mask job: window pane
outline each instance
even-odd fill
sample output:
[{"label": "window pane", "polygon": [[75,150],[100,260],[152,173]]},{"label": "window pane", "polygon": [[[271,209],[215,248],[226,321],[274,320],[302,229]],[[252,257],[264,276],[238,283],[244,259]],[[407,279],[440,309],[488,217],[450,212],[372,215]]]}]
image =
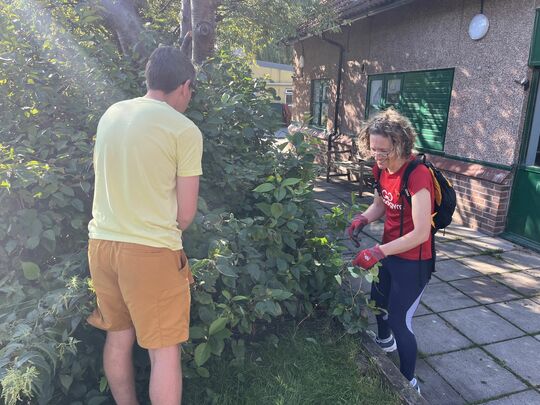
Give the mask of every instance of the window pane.
[{"label": "window pane", "polygon": [[321,107],[321,115],[320,126],[326,126],[327,121],[328,117],[328,103],[323,103]]},{"label": "window pane", "polygon": [[317,102],[315,102],[313,103],[312,114],[312,124],[320,126],[320,120],[321,104]]},{"label": "window pane", "polygon": [[369,111],[368,116],[375,112],[379,110],[380,105],[382,97],[382,90],[383,80],[372,80],[370,86],[370,92]]},{"label": "window pane", "polygon": [[321,95],[321,89],[320,82],[319,80],[315,80],[313,86],[313,94],[312,101],[316,103],[320,101]]},{"label": "window pane", "polygon": [[[312,119],[311,124],[318,126],[322,126],[326,125],[328,110],[329,94],[330,90],[329,85],[329,80],[324,79],[312,80],[312,88],[311,109]],[[287,94],[287,104],[292,103],[292,95]]]},{"label": "window pane", "polygon": [[396,104],[400,101],[399,100],[401,89],[401,79],[397,78],[399,79],[394,79],[388,80],[387,98],[386,102],[388,103],[386,104]]}]

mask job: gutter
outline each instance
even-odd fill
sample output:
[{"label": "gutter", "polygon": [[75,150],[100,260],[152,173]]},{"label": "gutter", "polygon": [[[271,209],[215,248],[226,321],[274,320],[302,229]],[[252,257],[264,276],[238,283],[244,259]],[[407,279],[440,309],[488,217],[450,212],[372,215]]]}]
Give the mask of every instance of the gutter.
[{"label": "gutter", "polygon": [[351,24],[359,20],[367,18],[390,10],[416,1],[417,0],[402,0],[394,2],[394,3],[370,10],[350,20],[345,19],[341,21],[341,23],[326,29],[320,33],[312,34],[308,34],[302,37],[293,38],[283,41],[288,44],[292,44],[296,42],[302,41],[309,38],[314,37],[329,31],[334,31],[338,28],[346,24]]},{"label": "gutter", "polygon": [[[343,61],[344,54],[345,50],[344,46],[337,42],[333,40],[326,38],[323,33],[320,38],[326,42],[339,48],[339,57],[337,77],[336,96],[336,101],[335,106],[333,128],[332,133],[328,136],[327,145],[327,152],[330,153],[331,151],[332,143],[334,139],[337,135],[339,127],[339,114],[341,98],[342,79]],[[327,181],[329,181],[329,177],[327,172]]]}]

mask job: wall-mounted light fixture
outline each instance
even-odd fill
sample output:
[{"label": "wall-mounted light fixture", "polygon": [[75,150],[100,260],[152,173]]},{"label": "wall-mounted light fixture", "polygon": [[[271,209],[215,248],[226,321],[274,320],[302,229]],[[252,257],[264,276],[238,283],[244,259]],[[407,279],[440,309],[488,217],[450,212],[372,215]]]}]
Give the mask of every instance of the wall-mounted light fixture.
[{"label": "wall-mounted light fixture", "polygon": [[475,40],[479,40],[483,38],[487,33],[489,29],[489,21],[487,17],[483,14],[483,10],[484,0],[481,1],[480,13],[474,16],[470,22],[468,32],[471,39]]}]

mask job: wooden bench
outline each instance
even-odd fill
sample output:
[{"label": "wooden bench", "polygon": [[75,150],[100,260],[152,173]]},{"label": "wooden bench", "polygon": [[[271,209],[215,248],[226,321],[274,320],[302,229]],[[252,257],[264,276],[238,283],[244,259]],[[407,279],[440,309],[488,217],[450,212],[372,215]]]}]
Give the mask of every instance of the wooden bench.
[{"label": "wooden bench", "polygon": [[[347,176],[348,181],[355,181],[359,183],[359,196],[361,198],[366,187],[372,187],[374,179],[373,180],[372,169],[374,162],[373,160],[368,161],[357,158],[357,149],[354,140],[350,146],[338,151],[336,143],[334,142],[327,152],[327,182],[331,182],[331,177],[338,177]],[[356,180],[351,179],[351,175],[355,176]]]}]

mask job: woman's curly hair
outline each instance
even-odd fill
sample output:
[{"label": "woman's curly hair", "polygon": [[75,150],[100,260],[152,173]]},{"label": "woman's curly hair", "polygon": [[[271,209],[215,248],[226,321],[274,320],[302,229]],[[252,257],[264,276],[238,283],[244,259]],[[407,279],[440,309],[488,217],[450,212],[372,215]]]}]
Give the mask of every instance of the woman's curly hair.
[{"label": "woman's curly hair", "polygon": [[411,155],[416,137],[416,132],[409,120],[392,108],[390,108],[378,113],[364,125],[360,132],[358,137],[359,147],[366,156],[370,154],[370,135],[380,135],[389,138],[392,144],[392,148],[399,157],[406,158]]}]

